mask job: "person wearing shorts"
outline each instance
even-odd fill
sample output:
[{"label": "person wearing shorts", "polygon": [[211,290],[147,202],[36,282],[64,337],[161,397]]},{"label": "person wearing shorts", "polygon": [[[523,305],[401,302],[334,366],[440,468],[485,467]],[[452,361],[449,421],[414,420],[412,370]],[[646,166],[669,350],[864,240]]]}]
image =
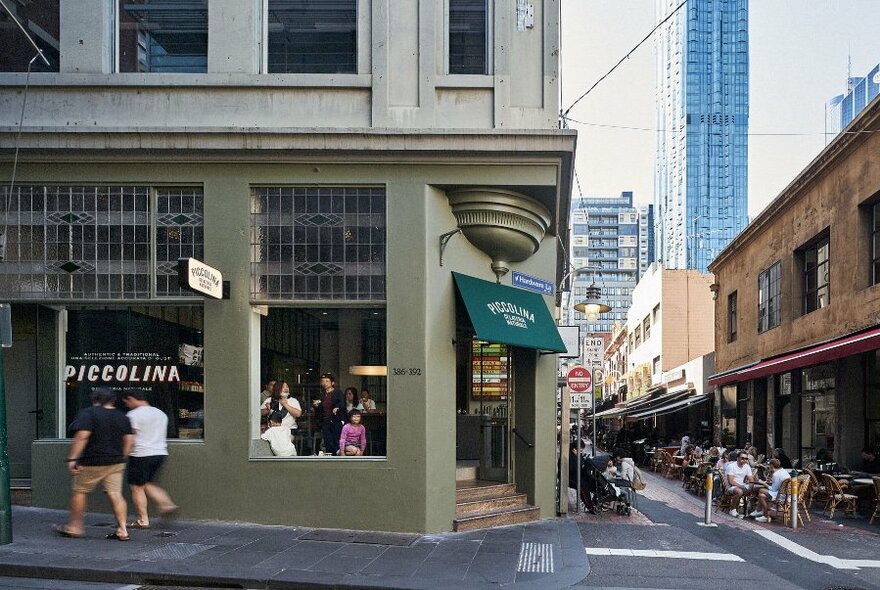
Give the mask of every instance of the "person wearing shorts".
[{"label": "person wearing shorts", "polygon": [[84,536],[84,514],[86,510],[88,495],[101,483],[112,506],[117,525],[116,530],[106,538],[124,541],[129,540],[126,523],[127,507],[122,491],[122,480],[126,459],[132,449],[133,441],[132,429],[127,417],[115,408],[116,394],[108,388],[96,388],[90,395],[92,406],[79,411],[69,429],[73,439],[66,462],[68,470],[73,478],[68,524],[55,527],[56,532],[62,536],[79,538]]},{"label": "person wearing shorts", "polygon": [[159,472],[168,454],[166,437],[168,422],[167,415],[157,408],[151,406],[140,390],[129,390],[123,396],[123,401],[129,409],[127,416],[130,421],[135,435],[134,444],[128,466],[128,480],[137,519],[128,523],[128,528],[149,529],[150,525],[148,510],[148,497],[159,507],[160,514],[164,516],[173,514],[178,508],[171,499],[167,492],[156,483]]}]

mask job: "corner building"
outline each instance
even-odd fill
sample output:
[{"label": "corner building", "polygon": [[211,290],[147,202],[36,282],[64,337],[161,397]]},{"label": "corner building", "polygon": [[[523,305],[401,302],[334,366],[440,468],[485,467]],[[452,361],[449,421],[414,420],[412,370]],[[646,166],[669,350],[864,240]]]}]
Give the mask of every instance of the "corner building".
[{"label": "corner building", "polygon": [[[16,142],[19,148],[15,185],[2,188],[6,251],[0,266],[0,298],[13,304],[14,345],[4,352],[9,403],[12,477],[32,478],[34,505],[61,508],[67,504],[69,479],[62,469],[68,425],[95,385],[144,389],[151,402],[169,415],[170,458],[161,479],[188,518],[400,531],[448,531],[456,527],[456,450],[479,463],[479,477],[512,483],[543,518],[555,515],[555,355],[561,343],[552,321],[553,298],[511,288],[508,268],[559,284],[558,228],[567,228],[575,133],[557,129],[559,2],[535,3],[533,15],[513,0],[469,2],[343,0],[331,3],[218,0],[159,4],[87,0],[45,3],[21,16],[30,31],[39,26],[58,49],[47,66],[26,75],[27,58],[1,62],[0,170],[11,176]],[[340,388],[368,389],[378,410],[364,415],[368,442],[363,458],[322,457],[319,374],[333,372]],[[261,439],[260,392],[268,378],[284,379],[304,411],[294,432],[296,458],[274,458]],[[209,300],[179,289],[175,267],[180,257],[194,257],[218,269],[229,284],[229,299]],[[495,325],[485,302],[502,301],[522,317],[512,324]],[[2,29],[0,45],[18,44],[10,56],[29,55],[13,27]],[[473,438],[472,421],[488,423],[492,441]],[[16,139],[26,82],[27,100],[20,141]]]},{"label": "corner building", "polygon": [[851,124],[852,134],[838,135],[709,266],[716,278],[715,323],[716,372],[709,380],[716,394],[715,434],[725,445],[739,447],[752,442],[762,452],[779,446],[804,465],[832,460],[851,469],[861,469],[861,448],[880,446],[880,286],[880,135],[875,132],[880,122],[880,99],[875,98]]}]

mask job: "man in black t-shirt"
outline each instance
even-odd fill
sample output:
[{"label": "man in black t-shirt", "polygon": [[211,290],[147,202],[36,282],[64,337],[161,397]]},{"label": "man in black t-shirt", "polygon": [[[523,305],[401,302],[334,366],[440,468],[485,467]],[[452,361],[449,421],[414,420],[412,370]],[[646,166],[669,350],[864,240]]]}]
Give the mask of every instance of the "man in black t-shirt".
[{"label": "man in black t-shirt", "polygon": [[103,483],[104,490],[111,503],[118,527],[106,538],[124,541],[129,540],[126,524],[127,506],[122,493],[122,482],[127,458],[133,446],[134,438],[129,420],[125,414],[115,408],[115,393],[107,388],[95,388],[90,397],[93,406],[80,410],[69,429],[73,438],[66,462],[69,472],[73,478],[68,525],[59,525],[55,529],[60,536],[80,538],[84,536],[83,516],[87,505],[87,496],[99,483]]}]

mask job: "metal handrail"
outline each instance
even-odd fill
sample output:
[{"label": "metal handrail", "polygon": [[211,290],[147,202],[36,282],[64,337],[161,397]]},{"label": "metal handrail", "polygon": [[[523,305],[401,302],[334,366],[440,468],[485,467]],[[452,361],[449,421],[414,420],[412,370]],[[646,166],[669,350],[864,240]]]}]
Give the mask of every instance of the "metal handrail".
[{"label": "metal handrail", "polygon": [[518,432],[516,428],[512,428],[512,433],[525,444],[526,444],[528,448],[532,449],[535,446],[531,443]]}]

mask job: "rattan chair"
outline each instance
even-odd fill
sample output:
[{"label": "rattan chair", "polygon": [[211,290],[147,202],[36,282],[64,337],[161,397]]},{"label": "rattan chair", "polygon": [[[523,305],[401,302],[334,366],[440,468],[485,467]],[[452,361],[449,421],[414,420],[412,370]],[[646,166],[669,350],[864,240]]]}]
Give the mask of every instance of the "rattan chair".
[{"label": "rattan chair", "polygon": [[844,515],[848,514],[852,517],[856,516],[858,498],[854,495],[845,493],[842,488],[839,482],[829,474],[823,474],[823,480],[828,496],[825,508],[825,512],[829,518],[833,519],[837,507],[842,504],[844,508]]},{"label": "rattan chair", "polygon": [[684,482],[684,488],[693,492],[699,495],[703,495],[705,492],[705,486],[706,474],[710,463],[706,462],[701,462],[694,473]]},{"label": "rattan chair", "polygon": [[806,469],[805,472],[810,477],[811,485],[811,492],[808,500],[811,506],[816,500],[824,505],[827,504],[828,495],[824,485],[819,480],[814,471],[810,469]]},{"label": "rattan chair", "polygon": [[777,494],[776,499],[771,502],[768,509],[775,514],[774,518],[778,518],[781,513],[783,524],[787,526],[790,519],[791,506],[790,502],[791,496],[791,479],[786,479],[781,484]]}]

